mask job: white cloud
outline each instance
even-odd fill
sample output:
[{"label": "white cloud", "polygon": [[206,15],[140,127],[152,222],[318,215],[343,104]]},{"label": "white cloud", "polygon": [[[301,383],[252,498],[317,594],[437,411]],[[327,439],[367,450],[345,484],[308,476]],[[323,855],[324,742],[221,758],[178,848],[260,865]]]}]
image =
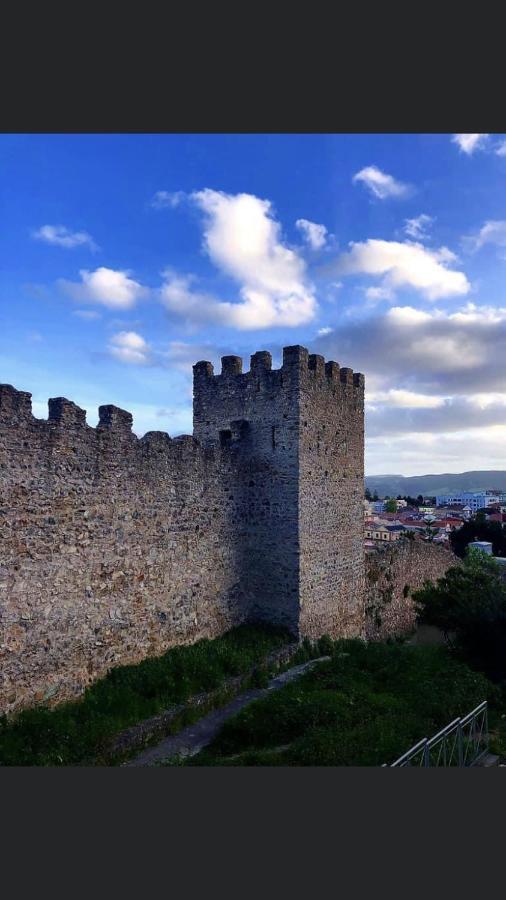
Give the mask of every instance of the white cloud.
[{"label": "white cloud", "polygon": [[108,348],[110,354],[121,362],[129,364],[144,365],[150,363],[150,348],[148,344],[142,336],[133,331],[123,331],[112,336]]},{"label": "white cloud", "polygon": [[365,294],[366,298],[370,301],[375,302],[379,300],[392,300],[395,295],[391,288],[385,287],[371,287],[366,289]]},{"label": "white cloud", "polygon": [[404,232],[411,238],[415,240],[423,240],[428,237],[427,230],[434,223],[435,218],[425,214],[421,214],[417,217],[405,220]]},{"label": "white cloud", "polygon": [[327,237],[327,231],[326,227],[320,224],[317,224],[305,219],[299,219],[295,222],[296,226],[302,234],[305,240],[313,250],[317,250],[321,249],[325,246]]},{"label": "white cloud", "polygon": [[500,144],[496,145],[495,153],[500,157],[505,157],[506,155],[506,141],[502,141]]},{"label": "white cloud", "polygon": [[447,263],[457,259],[447,248],[441,248],[437,251],[429,250],[420,244],[412,243],[369,239],[365,242],[351,243],[349,252],[341,255],[338,259],[335,268],[339,275],[365,274],[373,276],[384,275],[381,287],[391,290],[404,287],[414,288],[429,300],[469,293],[470,285],[464,273],[447,268]]},{"label": "white cloud", "polygon": [[485,409],[491,405],[506,406],[506,393],[502,392],[489,392],[487,393],[478,393],[469,395],[468,399],[470,403],[481,409]]},{"label": "white cloud", "polygon": [[377,391],[367,392],[366,397],[368,404],[382,403],[386,403],[390,406],[401,408],[417,409],[422,408],[437,408],[444,405],[445,398],[415,392],[401,389],[391,389],[387,391]]},{"label": "white cloud", "polygon": [[138,300],[148,295],[149,291],[131,278],[129,270],[119,271],[100,266],[94,271],[80,270],[81,283],[72,282],[61,278],[58,283],[64,292],[74,300],[81,303],[97,303],[113,309],[129,309],[135,306]]},{"label": "white cloud", "polygon": [[477,251],[487,244],[492,244],[501,247],[506,247],[506,220],[489,220],[484,223],[478,234],[464,239],[465,243],[469,245],[473,251]]},{"label": "white cloud", "polygon": [[157,191],[153,196],[150,203],[151,206],[156,209],[175,208],[180,205],[187,195],[184,191],[169,192],[165,191]]},{"label": "white cloud", "polygon": [[313,287],[308,283],[305,264],[302,258],[282,242],[280,225],[274,218],[271,203],[249,194],[230,195],[208,189],[190,195],[205,217],[204,234],[204,250],[216,267],[239,283],[241,301],[237,303],[220,301],[211,295],[193,289],[194,276],[180,275],[169,272],[165,274],[166,281],[161,290],[162,301],[169,310],[195,322],[212,322],[245,330],[269,327],[302,325],[314,318],[317,306]]},{"label": "white cloud", "polygon": [[375,391],[400,389],[439,396],[474,394],[489,392],[503,392],[506,381],[506,356],[503,351],[506,340],[506,308],[468,305],[453,313],[436,310],[428,312],[409,307],[395,307],[368,317],[366,328],[363,320],[343,322],[328,335],[318,337],[313,345],[315,351],[344,364],[346,359],[351,361],[354,368],[366,373],[366,386]]},{"label": "white cloud", "polygon": [[407,195],[410,190],[410,186],[401,182],[396,180],[394,177],[383,172],[373,165],[364,168],[353,176],[353,182],[361,182],[370,190],[372,194],[380,199],[385,199],[389,197],[401,197]]},{"label": "white cloud", "polygon": [[319,337],[320,336],[326,335],[332,333],[332,328],[327,326],[319,329],[317,333]]},{"label": "white cloud", "polygon": [[388,472],[401,472],[405,475],[418,475],[422,473],[459,472],[468,470],[497,469],[504,469],[504,446],[506,439],[506,426],[500,425],[459,432],[431,434],[411,432],[393,438],[391,435],[369,436],[366,442],[366,474],[382,474]]},{"label": "white cloud", "polygon": [[448,315],[448,320],[465,325],[470,325],[474,324],[482,326],[487,326],[504,323],[506,320],[506,308],[502,307],[483,306],[479,306],[470,302],[463,308]]},{"label": "white cloud", "polygon": [[409,306],[403,307],[394,307],[388,311],[387,316],[389,321],[397,326],[404,327],[410,327],[431,321],[433,317],[431,313],[416,309]]},{"label": "white cloud", "polygon": [[488,144],[489,134],[483,133],[485,134],[453,134],[452,141],[457,144],[461,152],[465,153],[467,155],[472,155],[477,150],[482,150]]},{"label": "white cloud", "polygon": [[98,251],[99,248],[91,236],[86,232],[72,232],[63,225],[45,225],[32,233],[32,237],[36,240],[42,241],[54,245],[66,248],[74,248],[78,246],[87,246],[93,251]]},{"label": "white cloud", "polygon": [[328,334],[319,336],[312,343],[311,350],[366,374],[366,472],[401,472],[407,474],[489,468],[504,468],[504,442],[506,435],[506,353],[506,308],[468,303],[454,312],[437,309],[426,311],[407,306],[397,306],[368,315],[367,320],[344,320]]}]

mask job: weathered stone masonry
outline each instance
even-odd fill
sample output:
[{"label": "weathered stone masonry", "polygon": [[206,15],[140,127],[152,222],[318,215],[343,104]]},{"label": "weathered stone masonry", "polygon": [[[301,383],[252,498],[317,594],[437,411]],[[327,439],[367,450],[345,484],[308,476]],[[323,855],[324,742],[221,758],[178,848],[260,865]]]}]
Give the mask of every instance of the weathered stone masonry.
[{"label": "weathered stone masonry", "polygon": [[411,595],[423,586],[425,580],[437,581],[451,567],[459,565],[463,562],[447,547],[418,539],[412,540],[405,538],[392,545],[380,547],[376,552],[366,558],[366,588],[365,595],[366,637],[371,640],[403,635],[413,630],[416,624],[416,610]]},{"label": "weathered stone masonry", "polygon": [[64,398],[50,400],[48,420],[37,420],[31,414],[31,394],[0,385],[0,712],[46,700],[56,702],[76,695],[112,666],[140,660],[176,644],[212,637],[244,621],[264,621],[287,626],[295,636],[364,634],[364,568],[362,530],[364,377],[309,353],[301,346],[284,349],[282,369],[272,370],[270,353],[255,353],[246,374],[238,357],[224,357],[220,376],[205,361],[194,366],[194,435],[172,439],[165,433],[150,432],[140,440],[132,434],[130,414],[113,406],[100,407],[98,428],[87,426],[84,411]]}]

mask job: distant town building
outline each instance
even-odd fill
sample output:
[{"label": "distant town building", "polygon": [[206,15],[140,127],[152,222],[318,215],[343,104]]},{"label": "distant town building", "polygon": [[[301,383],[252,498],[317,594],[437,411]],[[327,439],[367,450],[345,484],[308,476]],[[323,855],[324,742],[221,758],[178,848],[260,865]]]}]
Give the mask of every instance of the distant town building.
[{"label": "distant town building", "polygon": [[436,504],[438,507],[443,506],[451,506],[454,504],[461,504],[465,507],[468,507],[474,514],[478,509],[485,508],[496,503],[498,504],[503,502],[505,498],[504,492],[498,493],[493,493],[489,491],[478,491],[476,492],[465,492],[450,494],[436,495]]},{"label": "distant town building", "polygon": [[393,525],[380,523],[369,523],[365,529],[365,538],[369,540],[387,542],[393,542],[398,540],[407,530],[404,525],[398,524]]}]

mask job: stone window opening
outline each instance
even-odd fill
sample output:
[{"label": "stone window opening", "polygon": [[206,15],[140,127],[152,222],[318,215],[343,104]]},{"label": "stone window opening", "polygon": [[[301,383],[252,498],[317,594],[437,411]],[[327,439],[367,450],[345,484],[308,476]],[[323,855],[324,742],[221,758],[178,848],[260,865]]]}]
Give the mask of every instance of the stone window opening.
[{"label": "stone window opening", "polygon": [[232,434],[230,429],[226,429],[224,430],[220,430],[219,434],[220,444],[223,448],[224,447],[231,443],[232,438]]}]

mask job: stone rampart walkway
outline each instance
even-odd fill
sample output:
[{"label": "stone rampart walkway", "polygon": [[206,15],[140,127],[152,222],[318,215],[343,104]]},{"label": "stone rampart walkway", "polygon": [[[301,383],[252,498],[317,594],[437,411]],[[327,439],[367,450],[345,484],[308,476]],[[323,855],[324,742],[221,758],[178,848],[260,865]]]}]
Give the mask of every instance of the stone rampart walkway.
[{"label": "stone rampart walkway", "polygon": [[137,757],[123,765],[128,766],[150,766],[176,756],[194,756],[212,741],[219,732],[225,721],[237,713],[251,702],[267,695],[272,691],[277,690],[296,679],[315,665],[330,659],[327,655],[294,667],[272,678],[266,688],[251,689],[236,697],[222,708],[214,710],[177,734],[167,737],[157,745],[144,751]]}]

